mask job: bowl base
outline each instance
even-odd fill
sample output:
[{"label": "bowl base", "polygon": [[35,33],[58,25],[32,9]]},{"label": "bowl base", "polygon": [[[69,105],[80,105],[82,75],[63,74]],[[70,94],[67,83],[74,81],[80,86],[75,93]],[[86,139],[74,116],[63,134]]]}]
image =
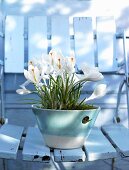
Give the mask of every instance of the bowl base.
[{"label": "bowl base", "polygon": [[51,147],[49,148],[65,149],[72,149],[79,148],[83,146],[85,141],[85,137],[79,137],[81,136],[75,137],[60,136],[50,135],[42,135],[44,136],[44,140],[47,146]]}]

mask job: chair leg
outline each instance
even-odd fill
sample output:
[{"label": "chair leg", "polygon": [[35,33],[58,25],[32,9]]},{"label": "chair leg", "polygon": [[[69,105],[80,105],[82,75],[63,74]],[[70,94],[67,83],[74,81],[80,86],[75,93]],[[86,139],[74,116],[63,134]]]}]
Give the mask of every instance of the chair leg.
[{"label": "chair leg", "polygon": [[7,160],[3,159],[3,170],[7,170],[8,169],[7,166]]},{"label": "chair leg", "polygon": [[0,86],[0,96],[1,104],[1,108],[0,112],[1,110],[1,116],[0,114],[1,120],[3,120],[4,122],[5,117],[5,113],[4,100],[4,72],[3,74],[4,70],[3,66],[2,65],[0,75],[1,79]]},{"label": "chair leg", "polygon": [[115,167],[115,158],[112,158],[112,165],[111,170],[114,170],[115,169],[114,165]]},{"label": "chair leg", "polygon": [[128,119],[128,129],[129,127],[129,86],[127,82],[126,83],[126,95],[127,103],[127,107]]},{"label": "chair leg", "polygon": [[123,80],[120,84],[117,96],[117,104],[114,118],[114,122],[116,123],[120,122],[120,119],[118,115],[119,107],[121,98],[121,94],[123,86],[125,82],[125,80]]},{"label": "chair leg", "polygon": [[1,95],[0,93],[1,107],[1,114],[0,117],[1,115],[1,120],[2,124],[5,123],[5,119],[4,121],[5,117],[5,113],[4,100],[4,70],[3,66],[1,66],[1,70],[0,74],[1,78],[0,87],[0,91]]}]

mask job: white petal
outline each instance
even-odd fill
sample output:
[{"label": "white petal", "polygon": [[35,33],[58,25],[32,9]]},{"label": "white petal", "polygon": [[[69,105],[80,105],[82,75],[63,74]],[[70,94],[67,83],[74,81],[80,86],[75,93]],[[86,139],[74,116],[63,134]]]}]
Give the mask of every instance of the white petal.
[{"label": "white petal", "polygon": [[32,93],[32,92],[26,89],[17,89],[16,92],[17,93],[21,95],[24,95]]},{"label": "white petal", "polygon": [[50,65],[49,64],[46,68],[45,73],[48,75],[52,73],[53,71],[53,67]]},{"label": "white petal", "polygon": [[28,74],[28,78],[31,82],[35,83],[34,73],[31,71],[29,71]]},{"label": "white petal", "polygon": [[89,81],[98,81],[103,79],[104,78],[102,74],[98,72],[94,73],[90,73],[90,74],[86,76],[86,79]]},{"label": "white petal", "polygon": [[85,101],[86,102],[90,100],[92,100],[102,97],[106,94],[107,90],[107,88],[106,84],[99,84],[95,89],[94,91],[89,98],[86,98]]},{"label": "white petal", "polygon": [[81,67],[81,70],[85,73],[89,73],[91,69],[91,68],[87,63],[83,63]]},{"label": "white petal", "polygon": [[25,89],[25,85],[26,86],[31,82],[29,80],[25,81],[22,85],[21,83],[20,87]]},{"label": "white petal", "polygon": [[105,95],[107,90],[107,85],[105,84],[100,84],[95,88],[95,92],[96,96],[101,96],[101,97]]},{"label": "white petal", "polygon": [[34,69],[34,65],[30,64],[28,67],[28,71],[32,71],[30,70]]},{"label": "white petal", "polygon": [[76,78],[77,77],[79,81],[82,80],[86,79],[86,76],[83,74],[76,74]]},{"label": "white petal", "polygon": [[36,82],[39,83],[41,79],[40,72],[40,71],[36,66],[34,69],[34,75],[36,79]]}]

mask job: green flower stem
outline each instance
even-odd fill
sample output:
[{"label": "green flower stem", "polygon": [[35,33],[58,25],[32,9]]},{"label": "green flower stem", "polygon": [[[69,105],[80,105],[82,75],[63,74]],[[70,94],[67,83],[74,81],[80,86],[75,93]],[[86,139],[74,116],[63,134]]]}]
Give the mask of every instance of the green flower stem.
[{"label": "green flower stem", "polygon": [[49,81],[45,83],[40,87],[35,84],[34,85],[38,95],[41,99],[41,103],[43,108],[50,109],[59,109],[61,110],[66,109],[64,110],[73,109],[81,109],[82,106],[84,109],[84,101],[85,99],[79,102],[80,94],[81,94],[81,90],[85,81],[84,79],[77,82],[75,82],[74,75],[74,73],[71,78],[67,73],[62,74],[64,75],[58,75],[56,78],[51,75],[50,74]]}]

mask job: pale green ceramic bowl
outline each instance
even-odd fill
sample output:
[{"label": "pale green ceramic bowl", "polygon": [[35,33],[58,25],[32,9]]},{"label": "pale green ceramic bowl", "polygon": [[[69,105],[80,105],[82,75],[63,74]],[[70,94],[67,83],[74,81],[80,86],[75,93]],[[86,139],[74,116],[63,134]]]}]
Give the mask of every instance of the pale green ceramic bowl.
[{"label": "pale green ceramic bowl", "polygon": [[45,141],[46,145],[52,148],[68,149],[77,148],[81,147],[84,143],[90,132],[90,131],[94,124],[99,112],[100,112],[100,107],[96,108],[97,109],[85,110],[60,110],[42,109],[36,106],[38,105],[34,105],[33,104],[32,109],[36,117],[38,126],[42,134]]}]

